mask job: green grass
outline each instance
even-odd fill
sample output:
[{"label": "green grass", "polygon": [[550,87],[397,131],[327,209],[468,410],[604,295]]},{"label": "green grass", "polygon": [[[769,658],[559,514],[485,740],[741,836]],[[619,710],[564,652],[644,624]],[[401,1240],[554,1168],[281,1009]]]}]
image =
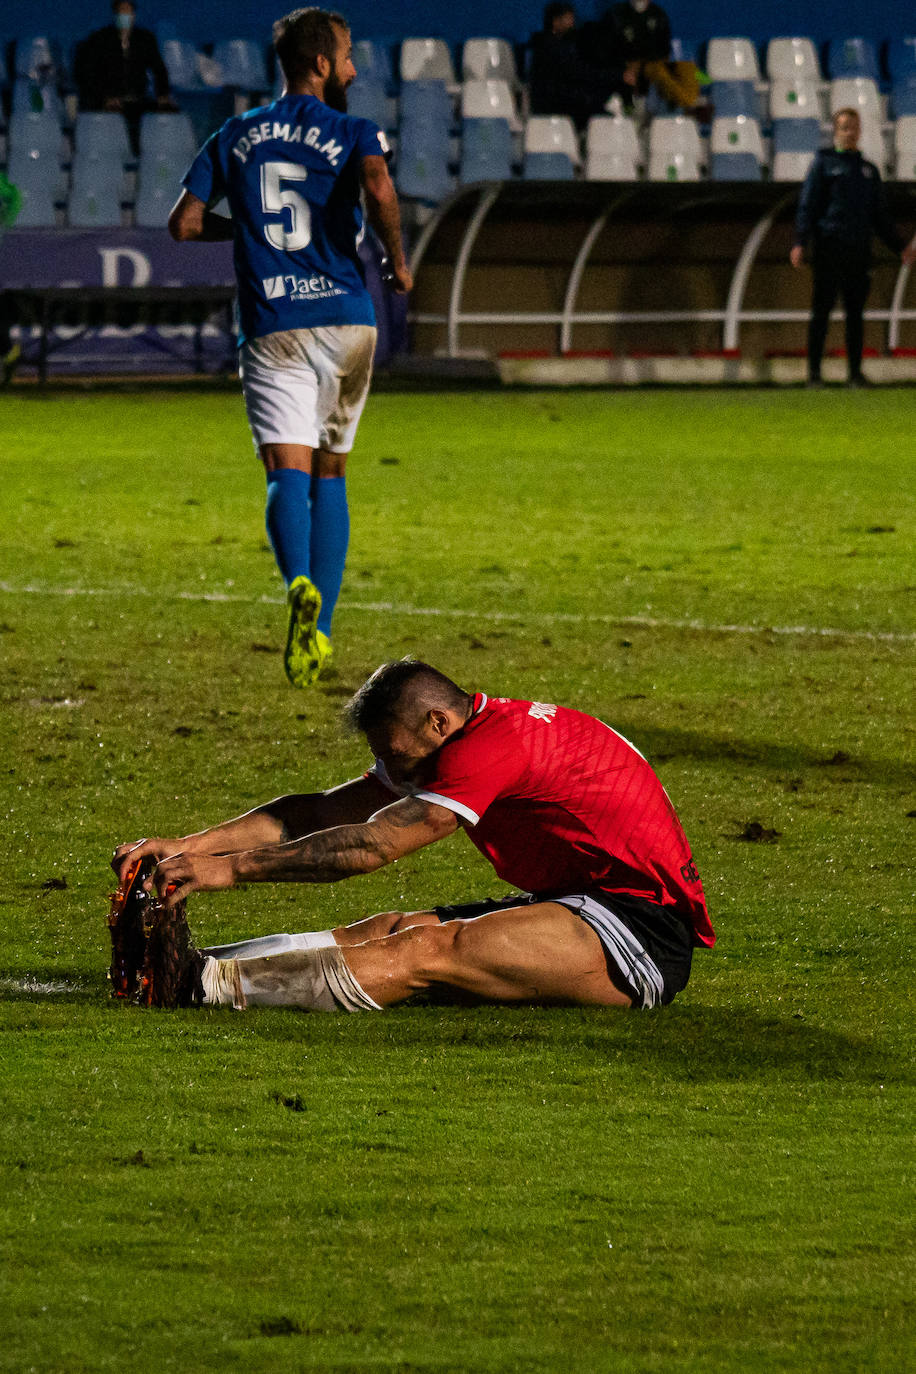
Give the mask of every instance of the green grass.
[{"label": "green grass", "polygon": [[[916,399],[910,392],[375,395],[368,408],[349,475],[354,538],[336,627],[337,677],[297,694],[282,679],[283,593],[262,533],[262,482],[236,394],[153,391],[5,395],[0,406],[5,523],[0,569],[4,810],[0,960],[0,1370],[202,1369],[360,1371],[896,1371],[912,1367],[912,976],[916,503],[910,454]],[[107,858],[116,842],[216,821],[282,791],[328,785],[365,767],[364,749],[337,727],[340,704],[381,659],[412,651],[471,687],[561,702],[600,714],[648,754],[672,795],[694,848],[721,941],[671,1008],[645,1015],[572,1010],[408,1007],[377,1016],[315,1017],[280,1012],[147,1014],[110,1004],[105,986]],[[376,875],[333,887],[258,889],[195,898],[190,917],[202,941],[311,926],[502,890],[473,848],[458,836]],[[779,834],[772,844],[738,839],[751,820]]]}]

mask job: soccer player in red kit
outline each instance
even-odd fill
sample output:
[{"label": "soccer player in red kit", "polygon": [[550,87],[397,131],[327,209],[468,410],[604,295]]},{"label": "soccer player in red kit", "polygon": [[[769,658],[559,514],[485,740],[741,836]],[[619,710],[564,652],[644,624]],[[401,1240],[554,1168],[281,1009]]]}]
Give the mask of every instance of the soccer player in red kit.
[{"label": "soccer player in red kit", "polygon": [[[639,751],[609,727],[587,714],[550,704],[466,693],[436,669],[410,659],[379,667],[347,706],[350,723],[364,734],[376,760],[365,775],[326,792],[280,797],[234,820],[180,839],[149,839],[117,848],[112,864],[122,881],[140,857],[151,856],[157,865],[151,880],[165,905],[157,947],[169,993],[153,1004],[293,1005],[311,1009],[379,1010],[432,987],[446,987],[489,1000],[650,1007],[669,1002],[688,982],[693,947],[715,943],[699,876],[686,838],[663,786]],[[192,948],[179,904],[189,893],[257,882],[328,882],[374,870],[452,833],[461,827],[503,880],[522,891],[507,898],[406,913],[385,912],[330,931],[268,936],[201,951]]]}]

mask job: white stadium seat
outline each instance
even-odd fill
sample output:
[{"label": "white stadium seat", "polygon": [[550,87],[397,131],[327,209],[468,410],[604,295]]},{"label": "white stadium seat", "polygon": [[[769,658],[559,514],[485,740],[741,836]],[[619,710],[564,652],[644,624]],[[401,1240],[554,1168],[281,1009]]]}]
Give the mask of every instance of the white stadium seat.
[{"label": "white stadium seat", "polygon": [[471,79],[465,81],[462,88],[461,113],[463,118],[503,118],[515,130],[521,130],[511,86],[506,81],[499,79]]},{"label": "white stadium seat", "polygon": [[586,135],[585,175],[587,180],[603,181],[629,181],[638,179],[640,164],[642,160],[636,126],[634,120],[621,116],[595,116],[590,119]]},{"label": "white stadium seat", "polygon": [[896,178],[901,181],[916,181],[916,116],[904,116],[897,120],[895,127],[895,158]]},{"label": "white stadium seat", "polygon": [[668,117],[658,117],[653,120],[649,130],[648,179],[654,181],[699,181],[704,160],[702,144],[695,120],[683,115]]},{"label": "white stadium seat", "polygon": [[772,181],[777,182],[799,182],[805,179],[815,156],[814,152],[776,152],[773,157],[772,170]]},{"label": "white stadium seat", "polygon": [[757,81],[761,78],[756,50],[751,40],[744,38],[711,38],[708,44],[705,68],[712,81],[732,81],[736,80]]},{"label": "white stadium seat", "polygon": [[437,38],[407,38],[402,41],[400,56],[400,79],[405,82],[439,80],[451,85],[455,83],[455,75],[450,50],[445,41]]},{"label": "white stadium seat", "polygon": [[525,130],[524,148],[526,153],[558,153],[566,155],[577,167],[581,161],[577,134],[572,120],[566,116],[545,115],[528,118]]},{"label": "white stadium seat", "polygon": [[806,78],[777,78],[772,81],[769,93],[769,113],[772,120],[793,119],[815,119],[820,122],[822,115],[820,99],[816,83]]},{"label": "white stadium seat", "polygon": [[786,38],[774,38],[769,41],[766,54],[766,69],[770,81],[789,80],[800,80],[820,82],[822,78],[816,49],[811,39],[802,37],[790,37]]},{"label": "white stadium seat", "polygon": [[512,47],[506,40],[498,38],[472,38],[465,41],[462,51],[462,74],[464,80],[502,80],[514,87],[518,86],[518,76]]}]

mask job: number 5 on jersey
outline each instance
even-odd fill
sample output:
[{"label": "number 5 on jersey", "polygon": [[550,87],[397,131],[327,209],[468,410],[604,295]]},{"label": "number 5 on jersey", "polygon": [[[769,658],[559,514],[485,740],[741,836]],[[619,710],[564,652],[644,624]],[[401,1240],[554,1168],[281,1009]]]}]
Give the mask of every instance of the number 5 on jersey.
[{"label": "number 5 on jersey", "polygon": [[[289,252],[305,248],[311,242],[311,214],[308,202],[298,191],[281,185],[283,181],[303,182],[308,177],[308,170],[299,163],[273,161],[262,164],[260,181],[262,207],[266,215],[282,216],[278,223],[266,223],[264,230],[266,239],[273,247]],[[290,227],[286,229],[283,215],[284,210],[290,211]]]}]

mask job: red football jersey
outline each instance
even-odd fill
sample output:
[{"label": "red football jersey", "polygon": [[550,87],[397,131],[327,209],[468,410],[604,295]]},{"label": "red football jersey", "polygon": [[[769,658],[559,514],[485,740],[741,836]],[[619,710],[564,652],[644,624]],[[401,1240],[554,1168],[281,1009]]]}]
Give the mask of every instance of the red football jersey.
[{"label": "red football jersey", "polygon": [[702,887],[685,834],[662,784],[639,751],[608,726],[585,713],[548,704],[502,698],[490,699],[478,692],[469,723],[449,738],[431,761],[431,776],[415,794],[457,813],[469,837],[505,882],[531,893],[573,893],[589,889],[632,894],[674,909],[692,925],[698,943],[711,946],[715,941]]}]

